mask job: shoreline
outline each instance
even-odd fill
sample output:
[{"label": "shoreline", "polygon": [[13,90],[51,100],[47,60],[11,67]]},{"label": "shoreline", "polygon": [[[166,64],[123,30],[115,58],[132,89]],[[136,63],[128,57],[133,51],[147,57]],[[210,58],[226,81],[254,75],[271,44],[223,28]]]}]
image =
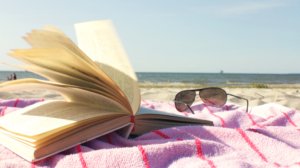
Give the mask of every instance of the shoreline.
[{"label": "shoreline", "polygon": [[[214,87],[229,88],[239,88],[243,89],[248,88],[268,88],[272,89],[283,88],[291,88],[300,89],[300,83],[277,83],[279,84],[271,83],[229,83],[231,82],[225,83],[217,83],[219,84],[213,83],[200,83],[182,82],[138,82],[138,84],[141,89],[154,88],[180,88],[184,89],[195,88]],[[0,84],[7,81],[1,81],[0,79]]]}]

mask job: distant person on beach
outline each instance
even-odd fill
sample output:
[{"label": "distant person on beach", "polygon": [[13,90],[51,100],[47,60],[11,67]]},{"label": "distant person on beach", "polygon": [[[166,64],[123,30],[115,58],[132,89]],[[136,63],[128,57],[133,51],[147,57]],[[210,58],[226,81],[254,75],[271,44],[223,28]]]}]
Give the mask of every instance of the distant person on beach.
[{"label": "distant person on beach", "polygon": [[16,80],[17,78],[16,74],[14,72],[13,74],[13,80]]},{"label": "distant person on beach", "polygon": [[7,80],[16,80],[17,78],[16,74],[14,73],[12,74],[9,75],[11,76],[7,76]]},{"label": "distant person on beach", "polygon": [[12,80],[13,79],[13,75],[11,73],[8,77],[7,75],[7,80]]}]

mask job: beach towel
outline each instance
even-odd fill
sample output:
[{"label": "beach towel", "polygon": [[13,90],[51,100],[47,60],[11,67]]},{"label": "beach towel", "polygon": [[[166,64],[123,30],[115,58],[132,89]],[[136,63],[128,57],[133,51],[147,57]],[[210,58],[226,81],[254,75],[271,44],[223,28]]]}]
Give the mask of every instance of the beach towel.
[{"label": "beach towel", "polygon": [[[78,168],[113,167],[143,167],[148,168],[181,167],[193,167],[208,168],[227,167],[231,168],[240,167],[256,167],[260,168],[277,167],[300,167],[300,112],[294,109],[273,103],[265,104],[250,108],[247,114],[242,107],[232,104],[227,104],[222,108],[213,108],[199,103],[193,107],[195,114],[187,112],[183,115],[199,118],[212,120],[215,126],[187,126],[175,127],[152,131],[144,134],[138,137],[126,139],[115,133],[111,133],[37,162],[33,163],[24,160],[0,144],[0,167],[57,167],[66,168],[73,167]],[[43,100],[41,99],[15,99],[11,100],[0,100],[0,117],[13,112],[18,109]],[[144,100],[141,103],[141,109],[146,108],[167,111],[173,113],[177,113],[172,102]]]}]

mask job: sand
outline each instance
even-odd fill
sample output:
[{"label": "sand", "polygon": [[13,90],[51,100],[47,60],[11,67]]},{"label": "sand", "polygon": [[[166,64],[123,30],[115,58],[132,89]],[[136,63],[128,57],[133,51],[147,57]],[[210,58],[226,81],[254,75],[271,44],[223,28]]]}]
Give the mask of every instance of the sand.
[{"label": "sand", "polygon": [[[285,87],[267,88],[224,88],[227,92],[232,94],[246,98],[249,100],[249,108],[259,105],[267,103],[277,103],[288,107],[293,108],[300,110],[300,87],[286,86]],[[187,88],[141,88],[141,96],[143,100],[168,101],[173,101],[175,94],[179,91]],[[29,91],[7,92],[0,92],[0,99],[25,98],[34,98],[55,99],[62,99],[62,97],[57,93],[49,91],[41,90],[27,90]],[[246,104],[244,100],[239,99],[229,96],[228,97],[228,102],[237,104],[243,106]]]}]

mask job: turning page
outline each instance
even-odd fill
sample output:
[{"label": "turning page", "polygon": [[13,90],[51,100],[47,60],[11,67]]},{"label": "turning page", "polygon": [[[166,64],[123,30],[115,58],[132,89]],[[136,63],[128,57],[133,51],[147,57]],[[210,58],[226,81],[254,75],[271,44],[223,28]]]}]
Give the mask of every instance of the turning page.
[{"label": "turning page", "polygon": [[128,59],[128,57],[123,47],[113,26],[111,21],[107,20],[103,20],[101,21],[93,21],[89,22],[79,23],[75,25],[76,34],[78,42],[78,46],[93,60],[98,64],[104,72],[114,80],[127,97],[131,105],[132,109],[134,113],[138,110],[140,103],[140,93],[139,89],[136,75]]}]

